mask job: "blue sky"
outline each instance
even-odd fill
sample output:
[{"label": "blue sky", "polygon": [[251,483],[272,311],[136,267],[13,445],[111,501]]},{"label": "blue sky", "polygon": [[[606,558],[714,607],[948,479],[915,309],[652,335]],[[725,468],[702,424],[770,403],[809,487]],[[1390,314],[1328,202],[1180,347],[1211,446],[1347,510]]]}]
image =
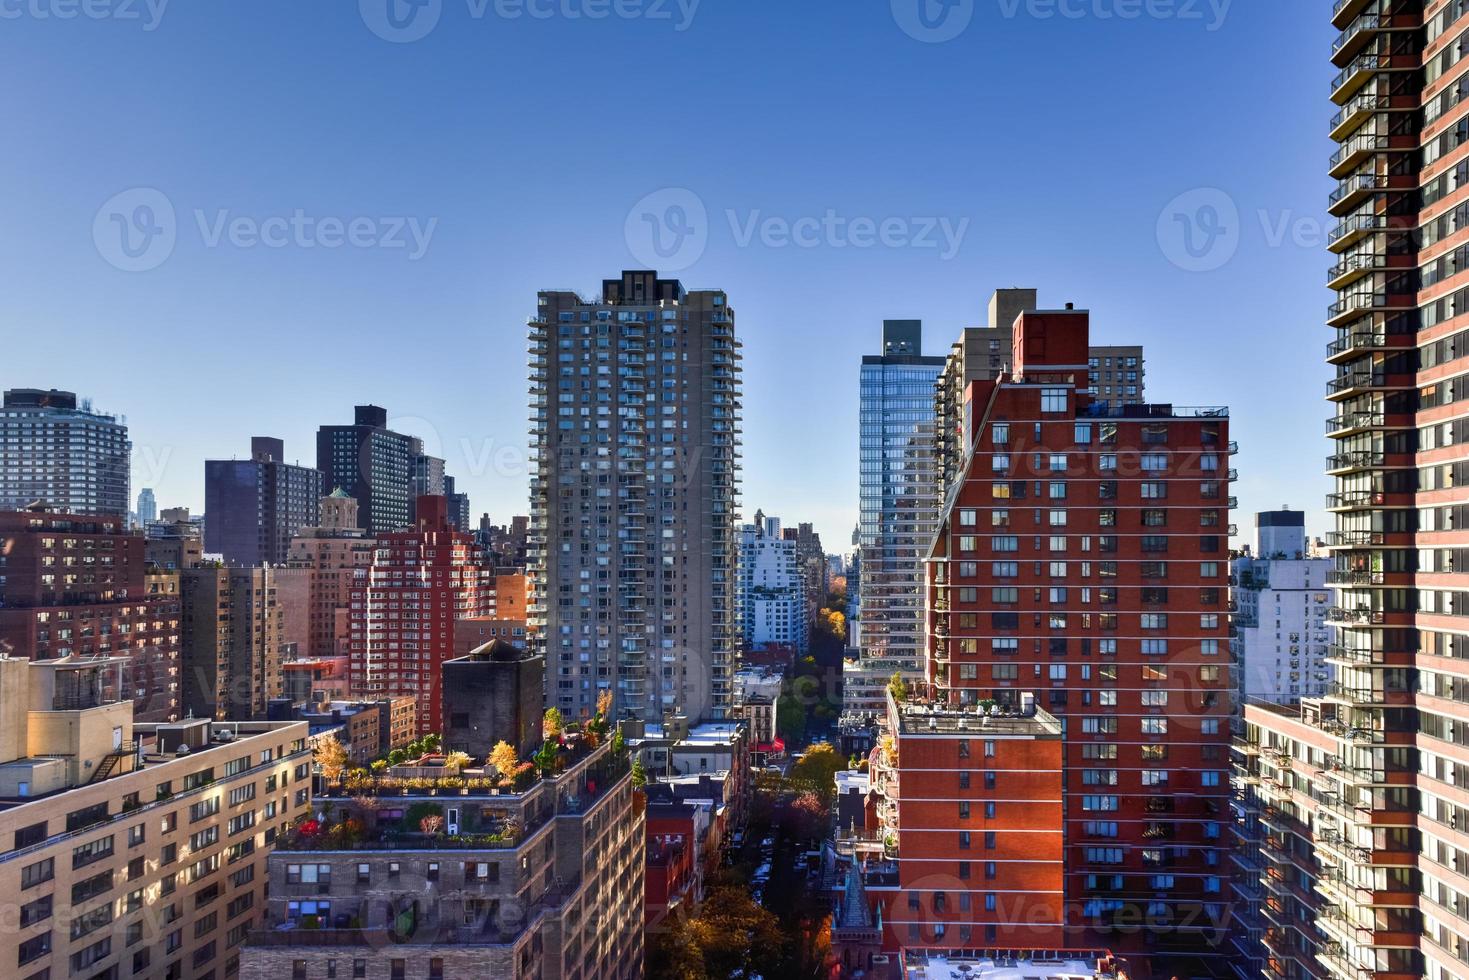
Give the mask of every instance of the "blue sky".
[{"label": "blue sky", "polygon": [[1258,508],[1306,506],[1312,533],[1324,532],[1325,304],[1329,22],[1318,5],[1272,0],[992,0],[929,0],[927,29],[909,0],[436,0],[388,21],[385,0],[194,2],[150,0],[0,0],[0,124],[0,332],[0,386],[71,388],[128,417],[136,446],[134,486],[155,485],[160,504],[202,506],[203,458],[246,453],[252,433],[284,437],[288,456],[311,460],[317,424],[348,421],[354,403],[373,401],[443,454],[476,508],[499,521],[526,510],[525,322],[540,287],[587,289],[648,257],[639,209],[693,202],[681,215],[694,244],[669,256],[687,286],[727,289],[745,345],[745,508],[816,523],[831,550],[845,548],[856,517],[857,372],[861,354],[876,352],[882,318],[921,317],[929,352],[942,352],[962,327],[981,323],[994,287],[1037,286],[1044,304],[1091,308],[1095,342],[1144,343],[1151,399],[1233,407],[1243,531]]}]

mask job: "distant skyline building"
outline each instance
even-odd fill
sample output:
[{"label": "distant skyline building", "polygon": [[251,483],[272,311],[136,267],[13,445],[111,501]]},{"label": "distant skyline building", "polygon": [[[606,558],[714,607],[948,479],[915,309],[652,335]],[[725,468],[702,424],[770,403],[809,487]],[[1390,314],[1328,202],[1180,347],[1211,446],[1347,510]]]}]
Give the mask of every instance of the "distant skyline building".
[{"label": "distant skyline building", "polygon": [[806,595],[806,577],[800,560],[798,540],[783,536],[779,518],[756,511],[754,522],[740,526],[737,599],[742,635],[746,649],[755,650],[777,647],[805,654],[809,647],[809,628]]},{"label": "distant skyline building", "polygon": [[532,439],[530,562],[535,595],[532,624],[545,640],[548,702],[572,719],[591,715],[600,690],[614,691],[616,713],[659,723],[678,715],[693,721],[727,718],[732,710],[732,673],[738,629],[735,600],[737,552],[736,532],[741,359],[732,309],[723,290],[687,291],[677,279],[660,279],[654,271],[625,271],[590,300],[568,291],[542,291],[529,325]]},{"label": "distant skyline building", "polygon": [[444,476],[444,492],[450,523],[455,529],[467,534],[473,533],[474,529],[472,525],[472,512],[469,497],[467,493],[458,492],[455,478],[451,476]]},{"label": "distant skyline building", "polygon": [[182,639],[181,666],[184,709],[195,717],[222,720],[265,720],[269,701],[283,694],[282,650],[283,610],[278,600],[275,569],[266,567],[231,567],[210,564],[181,570]]},{"label": "distant skyline building", "polygon": [[281,565],[289,558],[291,538],[303,528],[314,526],[318,520],[318,502],[322,494],[322,477],[318,469],[285,463],[283,440],[267,437],[252,437],[249,460],[205,460],[205,553],[222,555],[227,563],[240,566]]},{"label": "distant skyline building", "polygon": [[115,516],[125,521],[130,513],[130,461],[132,447],[125,422],[120,416],[95,412],[88,400],[79,400],[75,393],[61,390],[13,389],[5,391],[0,406],[0,511],[19,510],[38,501],[62,513],[91,516]]},{"label": "distant skyline building", "polygon": [[1233,614],[1236,678],[1242,699],[1256,698],[1278,703],[1297,703],[1304,697],[1322,697],[1326,693],[1329,632],[1325,619],[1331,605],[1326,580],[1332,564],[1330,556],[1308,557],[1304,512],[1282,509],[1257,514],[1257,543],[1253,553],[1240,553],[1231,562],[1231,579],[1237,611]]},{"label": "distant skyline building", "polygon": [[371,534],[410,528],[413,518],[414,446],[422,443],[413,437],[387,429],[387,410],[376,406],[356,406],[352,425],[323,425],[317,431],[317,468],[321,473],[324,493],[341,488],[359,504],[359,525]]},{"label": "distant skyline building", "polygon": [[934,534],[941,499],[934,468],[935,386],[946,359],[922,355],[922,326],[919,320],[884,320],[881,354],[863,356],[859,384],[859,456],[860,532],[862,559],[860,610],[860,647],[862,659],[899,662],[905,672],[917,677],[922,646],[922,561]]},{"label": "distant skyline building", "polygon": [[136,507],[136,518],[139,527],[143,527],[148,523],[157,519],[158,510],[154,490],[146,487],[141,489],[138,495]]},{"label": "distant skyline building", "polygon": [[416,698],[419,734],[442,733],[442,663],[455,657],[456,620],[490,616],[492,597],[474,538],[449,527],[443,496],[423,496],[416,501],[417,527],[379,534],[371,565],[354,570],[349,613],[349,673],[353,695],[374,700],[407,695]]}]

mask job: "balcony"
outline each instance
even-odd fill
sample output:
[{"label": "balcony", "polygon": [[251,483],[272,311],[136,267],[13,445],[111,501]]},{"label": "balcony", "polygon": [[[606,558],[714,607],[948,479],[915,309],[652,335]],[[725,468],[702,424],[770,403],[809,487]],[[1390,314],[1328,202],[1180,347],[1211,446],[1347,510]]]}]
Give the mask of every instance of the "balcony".
[{"label": "balcony", "polygon": [[1353,450],[1326,457],[1327,474],[1342,475],[1349,472],[1378,468],[1386,466],[1386,458],[1384,453],[1372,450]]},{"label": "balcony", "polygon": [[1357,213],[1344,218],[1329,231],[1327,245],[1328,249],[1335,253],[1341,253],[1371,234],[1393,228],[1395,219],[1390,215],[1369,213]]},{"label": "balcony", "polygon": [[1376,54],[1361,54],[1351,61],[1334,77],[1330,85],[1331,99],[1339,105],[1343,105],[1369,81],[1375,73],[1390,66],[1390,60]]},{"label": "balcony", "polygon": [[1374,391],[1383,391],[1393,388],[1401,388],[1409,386],[1405,381],[1390,381],[1386,374],[1374,372],[1352,371],[1340,375],[1329,380],[1327,384],[1327,398],[1331,400],[1339,400]]},{"label": "balcony", "polygon": [[1377,34],[1383,27],[1382,19],[1375,13],[1366,12],[1360,15],[1350,22],[1332,42],[1331,58],[1334,64],[1341,65],[1349,63]]},{"label": "balcony", "polygon": [[1337,512],[1348,511],[1366,510],[1383,505],[1386,498],[1384,493],[1371,491],[1360,490],[1330,494],[1326,499],[1326,506],[1328,510]]},{"label": "balcony", "polygon": [[1385,613],[1380,610],[1362,609],[1349,609],[1341,607],[1332,607],[1325,613],[1325,620],[1329,625],[1360,626],[1382,625],[1385,621]]},{"label": "balcony", "polygon": [[1380,134],[1362,134],[1353,137],[1339,146],[1329,159],[1329,173],[1332,178],[1341,180],[1349,175],[1363,162],[1377,152],[1387,150],[1391,144],[1390,136]]},{"label": "balcony", "polygon": [[[1364,93],[1349,100],[1330,120],[1329,129],[1330,138],[1337,142],[1342,142],[1367,119],[1380,111],[1391,108],[1390,97],[1368,93]],[[1335,203],[1334,195],[1331,203]]]},{"label": "balcony", "polygon": [[1386,271],[1390,268],[1388,256],[1383,253],[1357,253],[1345,256],[1335,265],[1329,268],[1327,274],[1327,287],[1339,290],[1373,272]]},{"label": "balcony", "polygon": [[1340,438],[1355,433],[1386,426],[1386,419],[1384,413],[1359,411],[1346,413],[1326,420],[1326,431],[1329,436]]},{"label": "balcony", "polygon": [[[1344,333],[1328,345],[1328,361],[1335,359],[1347,359],[1342,355],[1354,355],[1361,352],[1386,350],[1392,347],[1386,334],[1381,332],[1357,330]],[[1341,304],[1333,304],[1332,310]],[[1370,295],[1361,298],[1372,298]],[[1344,298],[1341,303],[1348,302]]]},{"label": "balcony", "polygon": [[1332,24],[1339,30],[1345,30],[1355,17],[1374,4],[1377,0],[1334,0],[1332,14]]}]

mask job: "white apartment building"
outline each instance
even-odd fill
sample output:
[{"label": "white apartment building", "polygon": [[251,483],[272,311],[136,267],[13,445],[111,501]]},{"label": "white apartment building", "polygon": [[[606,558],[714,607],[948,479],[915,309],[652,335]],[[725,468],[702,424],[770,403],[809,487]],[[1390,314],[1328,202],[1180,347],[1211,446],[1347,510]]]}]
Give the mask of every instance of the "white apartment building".
[{"label": "white apartment building", "polygon": [[1258,513],[1255,553],[1247,551],[1231,560],[1232,595],[1236,609],[1233,617],[1236,672],[1241,696],[1290,705],[1305,697],[1322,697],[1326,692],[1328,634],[1325,619],[1331,605],[1326,579],[1332,559],[1308,557],[1303,512],[1284,510]]},{"label": "white apartment building", "polygon": [[809,647],[809,625],[806,612],[805,578],[796,540],[782,538],[780,519],[757,512],[754,523],[741,526],[738,539],[738,569],[736,599],[742,634],[747,649],[788,648],[804,655]]}]

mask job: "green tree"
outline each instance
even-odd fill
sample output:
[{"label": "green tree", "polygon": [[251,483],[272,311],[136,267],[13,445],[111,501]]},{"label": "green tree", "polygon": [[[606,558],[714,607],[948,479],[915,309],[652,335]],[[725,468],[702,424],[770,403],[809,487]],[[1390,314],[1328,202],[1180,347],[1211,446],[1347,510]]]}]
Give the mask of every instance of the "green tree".
[{"label": "green tree", "polygon": [[835,774],[847,768],[845,762],[829,743],[821,742],[810,746],[803,756],[791,769],[790,782],[797,792],[813,792],[828,806],[835,794]]},{"label": "green tree", "polygon": [[888,684],[888,689],[895,701],[900,703],[908,700],[910,694],[909,687],[900,672],[894,672]]},{"label": "green tree", "polygon": [[632,764],[631,773],[632,785],[634,789],[641,789],[645,787],[647,783],[647,777],[645,769],[640,758],[635,758]]},{"label": "green tree", "polygon": [[556,707],[546,708],[543,720],[543,738],[549,742],[560,738],[564,729],[564,720],[561,712]]},{"label": "green tree", "polygon": [[798,743],[804,738],[807,720],[806,713],[799,700],[792,691],[788,690],[780,695],[776,708],[776,725],[778,733],[788,744]]}]

